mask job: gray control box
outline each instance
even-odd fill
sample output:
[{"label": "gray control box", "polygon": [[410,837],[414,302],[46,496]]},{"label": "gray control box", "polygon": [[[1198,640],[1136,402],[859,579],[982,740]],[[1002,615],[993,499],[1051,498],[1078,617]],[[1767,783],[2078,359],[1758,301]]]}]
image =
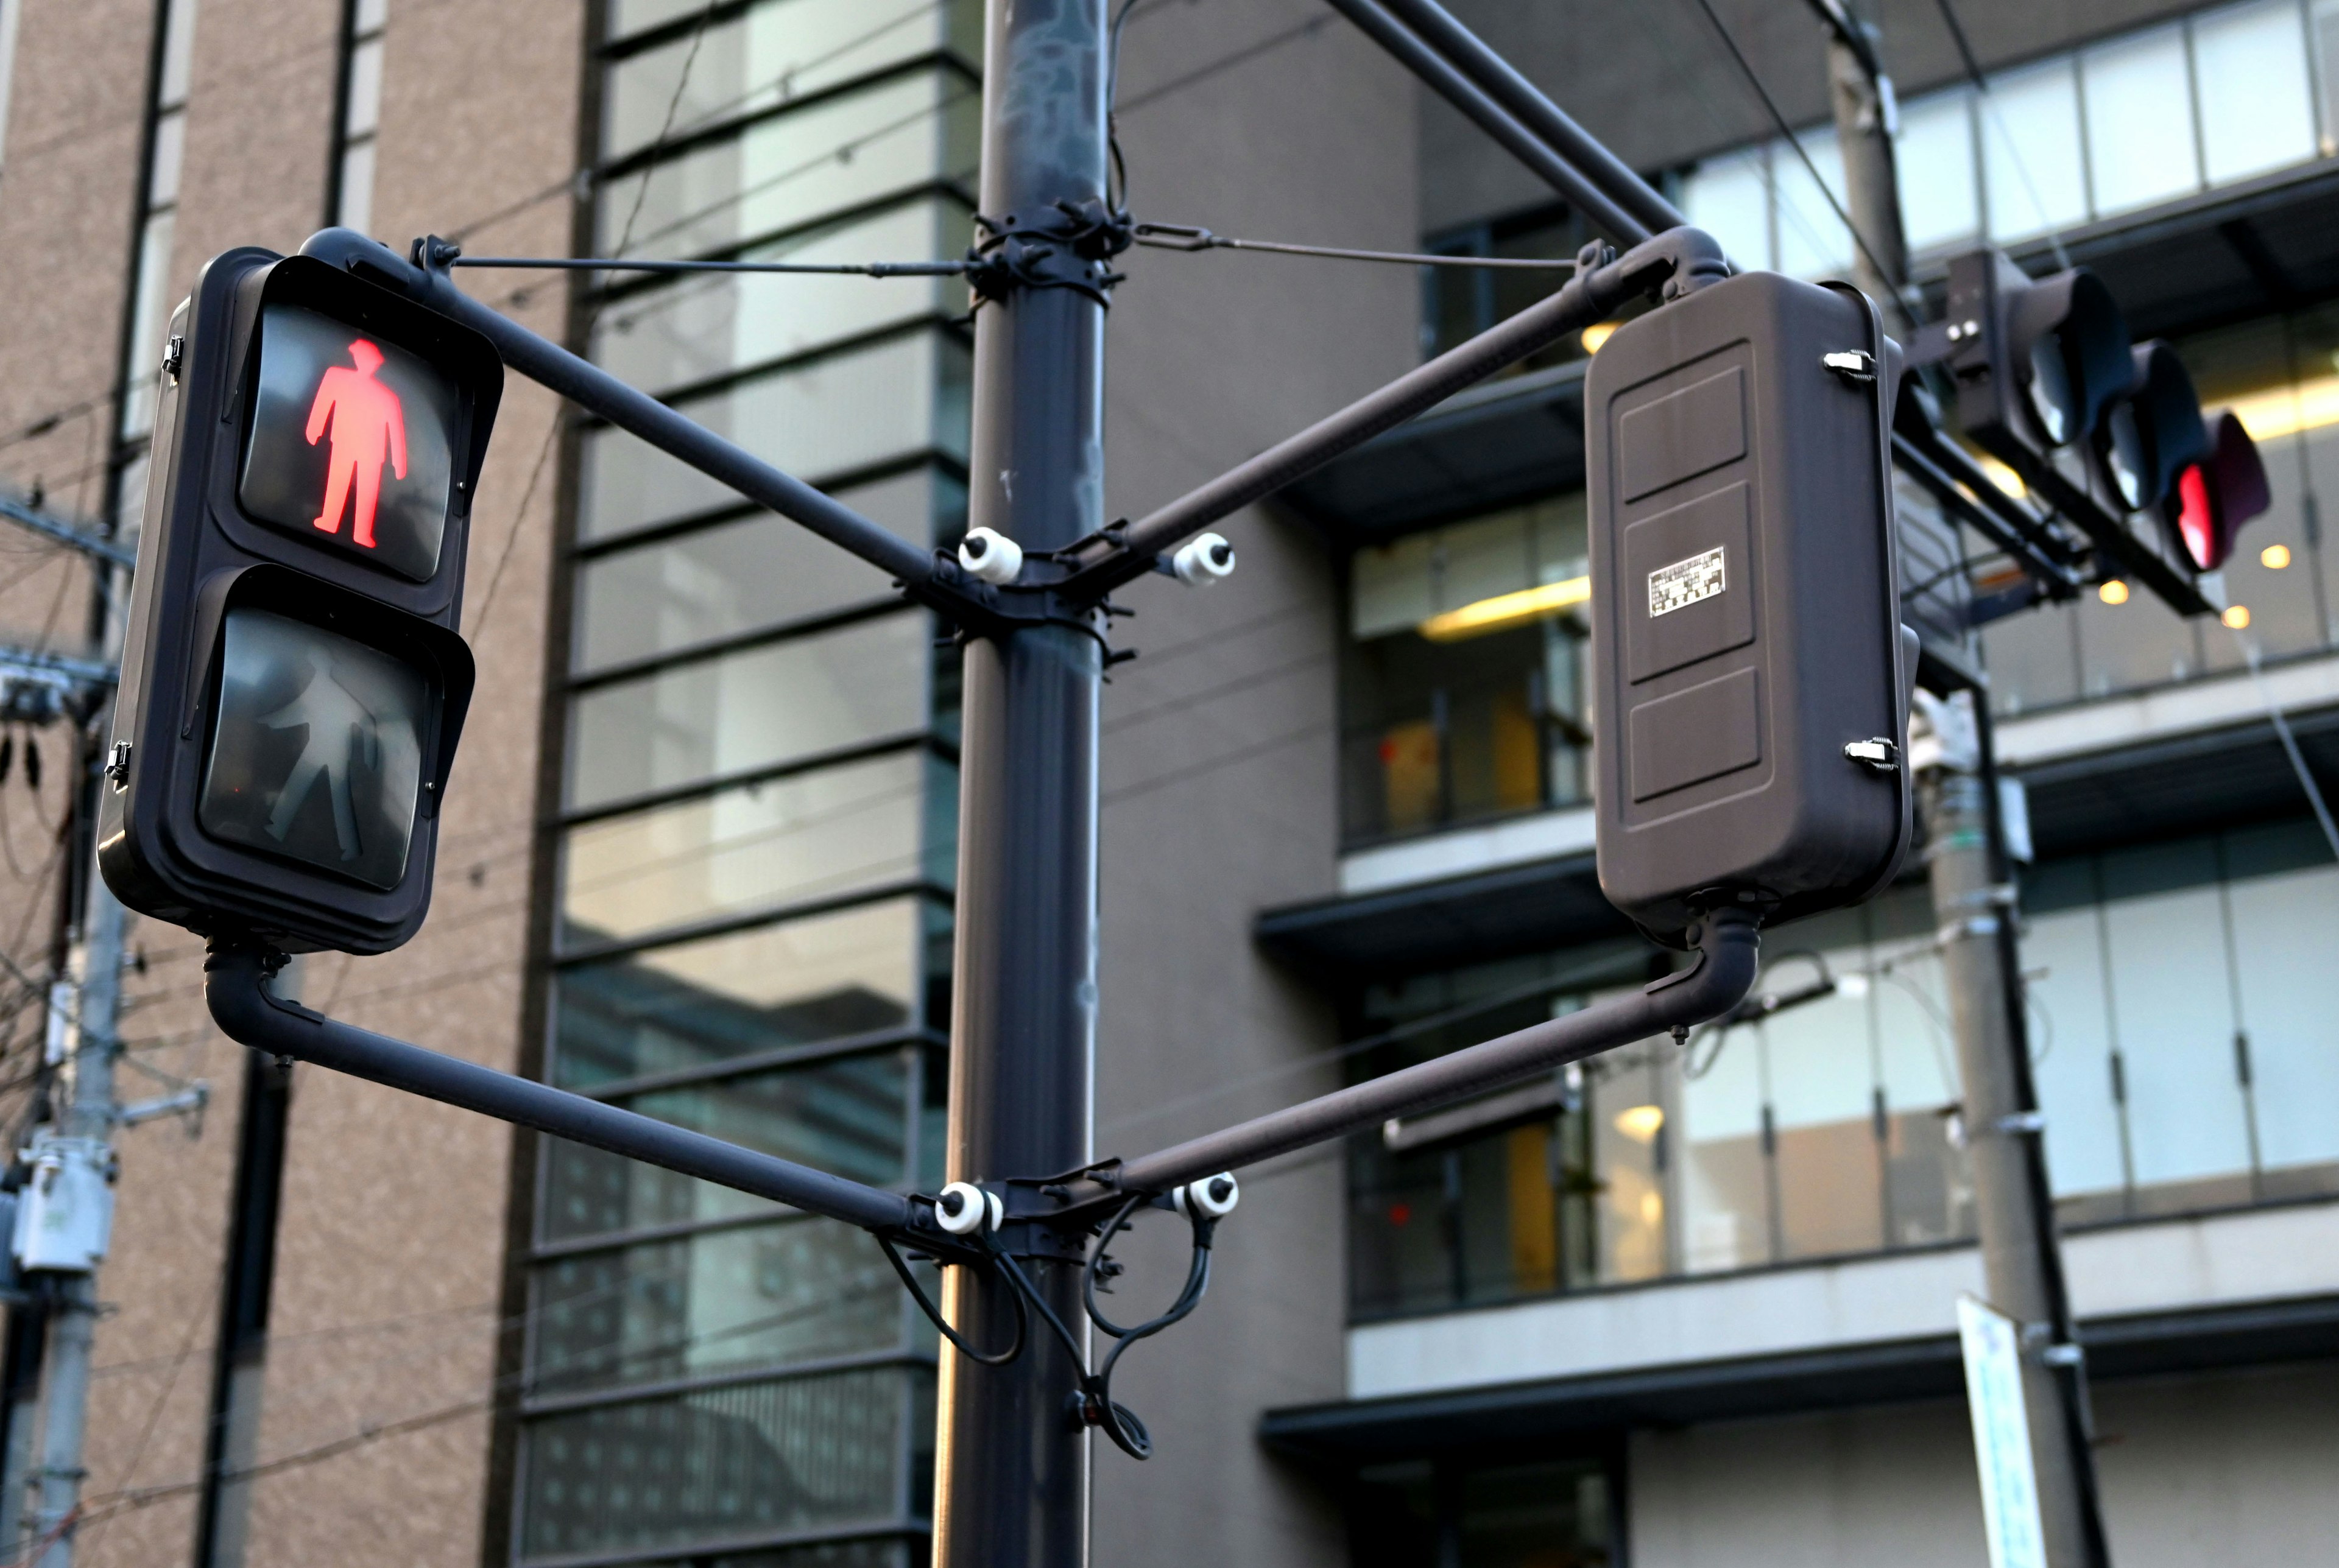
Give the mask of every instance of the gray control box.
[{"label": "gray control box", "polygon": [[1586,380],[1598,870],[1604,894],[1653,938],[1678,946],[1702,910],[1731,902],[1774,922],[1861,901],[1891,879],[1907,847],[1912,822],[1905,733],[1916,644],[1900,627],[1888,419],[1898,360],[1870,303],[1858,293],[1757,271],[1709,286],[1622,326],[1596,353]]}]

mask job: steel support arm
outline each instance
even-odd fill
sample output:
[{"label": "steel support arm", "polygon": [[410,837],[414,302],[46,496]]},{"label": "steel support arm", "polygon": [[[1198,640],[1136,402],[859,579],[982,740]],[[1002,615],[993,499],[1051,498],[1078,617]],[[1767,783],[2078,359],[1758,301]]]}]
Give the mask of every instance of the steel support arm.
[{"label": "steel support arm", "polygon": [[1628,995],[1315,1099],[1100,1171],[1102,1178],[1068,1190],[1075,1206],[1111,1191],[1160,1193],[1189,1181],[1362,1130],[1660,1033],[1708,1021],[1734,1009],[1752,988],[1759,964],[1759,934],[1753,919],[1732,909],[1708,916],[1693,967]]},{"label": "steel support arm", "polygon": [[1531,132],[1564,159],[1607,198],[1652,233],[1685,225],[1688,220],[1677,208],[1435,0],[1380,0],[1384,5]]},{"label": "steel support arm", "polygon": [[1897,429],[1893,436],[1893,462],[1948,508],[2013,558],[2022,570],[2056,599],[2076,597],[2080,578],[2073,568],[2075,554],[2039,516],[1999,488],[1959,447],[1937,436],[1930,442]]},{"label": "steel support arm", "polygon": [[761,1153],[540,1082],[507,1074],[329,1019],[271,994],[264,956],[250,946],[215,943],[206,962],[206,1000],[214,1021],[230,1038],[258,1050],[311,1063],[849,1223],[947,1255],[954,1243],[935,1226],[929,1208],[907,1197]]},{"label": "steel support arm", "polygon": [[1682,221],[1676,215],[1671,224],[1650,224],[1617,202],[1592,178],[1565,159],[1546,141],[1374,0],[1329,0],[1330,4],[1413,74],[1473,121],[1551,186],[1599,231],[1623,244],[1636,243],[1658,228],[1674,226]]},{"label": "steel support arm", "polygon": [[1565,335],[1605,319],[1625,302],[1674,279],[1683,290],[1725,276],[1727,264],[1717,242],[1699,230],[1683,228],[1647,240],[1610,263],[1578,274],[1554,294],[1107,537],[1111,541],[1083,559],[1060,588],[1070,598],[1093,600],[1147,571],[1152,559],[1184,539]]},{"label": "steel support arm", "polygon": [[660,401],[461,292],[444,268],[454,258],[451,246],[436,254],[429,268],[417,265],[376,242],[348,229],[321,230],[304,243],[302,252],[407,296],[483,334],[509,368],[893,576],[910,596],[975,629],[993,629],[997,596],[943,555],[918,547],[697,424]]}]

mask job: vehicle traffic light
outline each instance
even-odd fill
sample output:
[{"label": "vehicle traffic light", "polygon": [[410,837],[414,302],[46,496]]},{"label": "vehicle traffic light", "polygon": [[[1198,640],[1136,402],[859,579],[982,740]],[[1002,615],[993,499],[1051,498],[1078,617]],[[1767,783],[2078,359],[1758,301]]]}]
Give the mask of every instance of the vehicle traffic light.
[{"label": "vehicle traffic light", "polygon": [[1888,883],[1905,852],[1912,823],[1905,739],[1917,639],[1900,626],[1889,425],[1900,360],[1870,302],[1856,292],[1754,271],[1700,289],[1621,326],[1590,365],[1585,391],[1594,673],[1594,795],[1599,879],[1605,895],[1655,939],[1678,947],[1703,912],[1726,903],[1779,921],[1860,901]]},{"label": "vehicle traffic light", "polygon": [[2126,321],[2100,278],[2079,267],[2033,282],[2003,251],[1983,248],[1950,260],[1946,305],[1948,362],[1956,384],[1959,421],[1967,435],[2020,472],[2028,469],[2035,454],[2082,442],[2093,433],[2104,410],[2128,389],[2135,370]]},{"label": "vehicle traffic light", "polygon": [[2210,440],[2189,375],[2173,348],[2156,340],[2137,346],[2132,352],[2133,378],[2127,389],[2108,405],[2093,441],[2104,486],[2127,514],[2148,510],[2163,499],[2181,471],[2207,455]]},{"label": "vehicle traffic light", "polygon": [[2270,488],[2263,461],[2254,440],[2235,414],[2226,409],[2212,420],[2205,451],[2180,469],[2162,504],[2162,516],[2176,545],[2195,570],[2212,571],[2221,567],[2232,553],[2235,535],[2243,525],[2270,508]]},{"label": "vehicle traffic light", "polygon": [[322,261],[239,248],[210,261],[172,321],[99,831],[101,871],[124,905],[203,933],[254,936],[285,951],[387,952],[413,935],[429,906],[439,809],[475,676],[471,656],[458,632],[470,508],[501,389],[502,366],[484,337]]}]

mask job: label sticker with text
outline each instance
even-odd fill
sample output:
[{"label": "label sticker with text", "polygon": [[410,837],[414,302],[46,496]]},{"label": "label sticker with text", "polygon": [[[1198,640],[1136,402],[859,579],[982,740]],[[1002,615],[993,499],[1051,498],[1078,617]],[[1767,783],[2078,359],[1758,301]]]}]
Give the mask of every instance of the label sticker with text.
[{"label": "label sticker with text", "polygon": [[1660,616],[1724,592],[1724,549],[1719,547],[1649,573],[1649,612],[1652,617]]}]

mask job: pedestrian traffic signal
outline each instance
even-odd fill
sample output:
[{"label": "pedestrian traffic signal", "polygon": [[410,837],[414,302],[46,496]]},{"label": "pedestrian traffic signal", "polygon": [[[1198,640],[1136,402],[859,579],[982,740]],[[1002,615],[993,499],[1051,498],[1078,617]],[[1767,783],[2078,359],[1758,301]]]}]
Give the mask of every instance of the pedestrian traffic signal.
[{"label": "pedestrian traffic signal", "polygon": [[1904,855],[1912,823],[1905,735],[1917,642],[1900,626],[1889,426],[1900,354],[1862,295],[1755,271],[1704,287],[1621,326],[1591,363],[1585,390],[1594,672],[1601,686],[1594,705],[1598,873],[1605,895],[1655,939],[1679,947],[1702,913],[1724,904],[1781,920],[1858,902],[1886,884]]},{"label": "pedestrian traffic signal", "polygon": [[501,388],[502,365],[479,334],[327,262],[244,248],[210,261],[171,325],[100,826],[100,867],[126,905],[201,932],[257,938],[287,951],[387,952],[413,935],[429,906],[439,813],[475,676],[458,628],[470,508]]},{"label": "pedestrian traffic signal", "polygon": [[2175,544],[2193,568],[2204,572],[2220,569],[2231,554],[2241,526],[2270,508],[2270,488],[2263,461],[2253,439],[2235,414],[2226,409],[2211,419],[2203,454],[2179,470],[2162,505],[2162,516]]}]

